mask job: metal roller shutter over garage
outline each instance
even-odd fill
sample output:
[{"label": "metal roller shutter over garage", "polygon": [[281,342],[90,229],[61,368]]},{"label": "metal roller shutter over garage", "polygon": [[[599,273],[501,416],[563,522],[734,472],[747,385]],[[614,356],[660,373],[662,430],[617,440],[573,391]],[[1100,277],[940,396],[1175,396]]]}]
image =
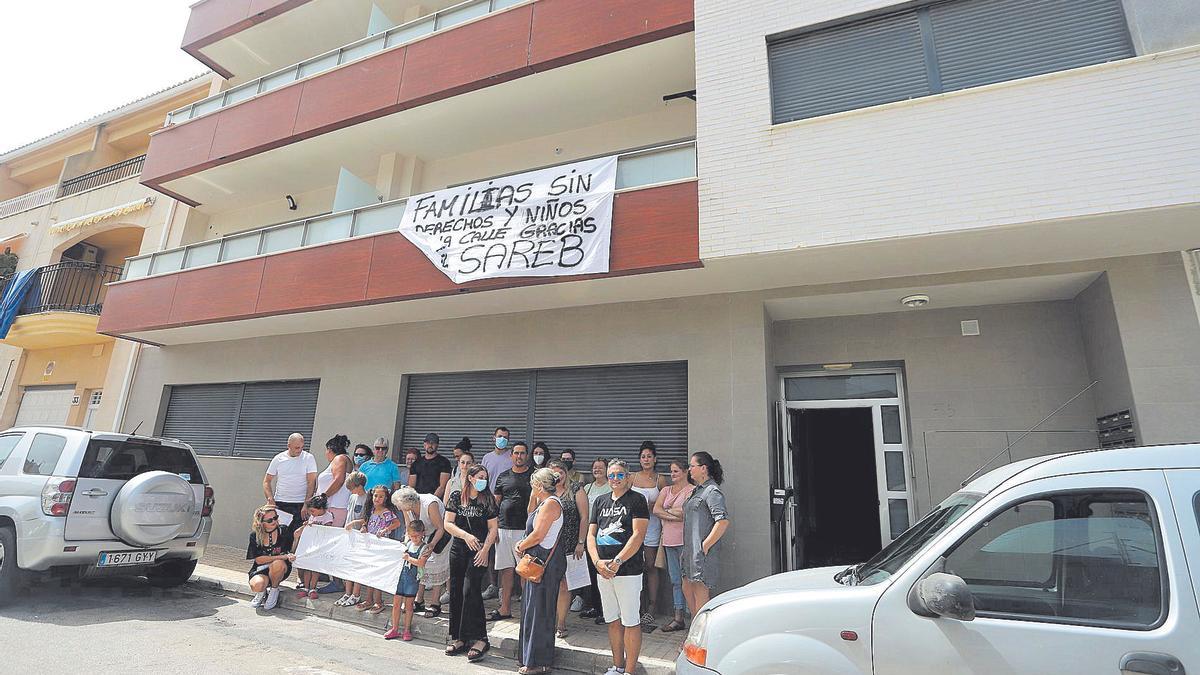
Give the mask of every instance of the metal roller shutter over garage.
[{"label": "metal roller shutter over garage", "polygon": [[25,386],[14,426],[65,425],[69,416],[75,389],[74,385],[63,386]]},{"label": "metal roller shutter over garage", "polygon": [[642,440],[653,440],[659,448],[659,470],[666,473],[668,460],[687,454],[687,364],[673,363],[514,371],[500,371],[409,376],[403,422],[403,447],[420,447],[425,433],[436,432],[441,437],[443,450],[449,450],[464,434],[473,440],[477,458],[491,449],[491,437],[495,426],[508,426],[512,438],[546,442],[555,454],[568,447],[577,451],[577,466],[586,471],[591,459],[600,456],[635,460]]},{"label": "metal roller shutter over garage", "polygon": [[175,385],[170,387],[169,397],[160,435],[181,440],[189,444],[200,454],[269,458],[286,448],[287,438],[293,431],[305,435],[307,448],[313,448],[312,435],[320,380],[306,380],[190,385]]}]

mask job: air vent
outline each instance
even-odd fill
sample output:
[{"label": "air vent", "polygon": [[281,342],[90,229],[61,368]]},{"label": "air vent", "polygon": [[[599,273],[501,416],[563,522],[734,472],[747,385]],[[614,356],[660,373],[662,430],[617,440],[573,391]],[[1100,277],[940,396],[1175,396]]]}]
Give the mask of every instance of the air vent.
[{"label": "air vent", "polygon": [[960,322],[961,328],[961,332],[963,336],[976,336],[980,335],[980,326],[978,320],[965,320]]}]

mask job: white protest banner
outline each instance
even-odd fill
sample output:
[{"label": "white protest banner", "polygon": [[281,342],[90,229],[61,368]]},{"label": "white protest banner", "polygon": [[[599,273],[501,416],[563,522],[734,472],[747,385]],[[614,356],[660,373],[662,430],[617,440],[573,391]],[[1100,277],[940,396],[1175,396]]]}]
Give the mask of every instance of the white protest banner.
[{"label": "white protest banner", "polygon": [[456,284],[484,278],[576,275],[608,272],[613,198],[616,180],[617,157],[605,157],[504,177],[409,197],[399,230]]},{"label": "white protest banner", "polygon": [[309,525],[304,528],[296,553],[295,568],[320,572],[342,579],[348,579],[388,593],[394,592],[397,586],[402,566],[404,547],[400,541],[328,526]]},{"label": "white protest banner", "polygon": [[565,574],[568,590],[571,591],[590,585],[590,576],[586,560],[586,556],[576,559],[572,551],[566,555],[567,565]]}]

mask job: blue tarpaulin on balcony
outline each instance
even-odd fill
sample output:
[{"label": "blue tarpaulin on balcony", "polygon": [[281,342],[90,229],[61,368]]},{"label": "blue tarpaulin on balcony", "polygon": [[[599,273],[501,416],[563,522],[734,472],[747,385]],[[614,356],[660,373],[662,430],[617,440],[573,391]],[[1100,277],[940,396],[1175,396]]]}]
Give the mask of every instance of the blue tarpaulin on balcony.
[{"label": "blue tarpaulin on balcony", "polygon": [[0,339],[4,339],[7,335],[18,314],[18,312],[30,289],[38,278],[37,269],[19,271],[4,291],[3,297],[0,301]]}]

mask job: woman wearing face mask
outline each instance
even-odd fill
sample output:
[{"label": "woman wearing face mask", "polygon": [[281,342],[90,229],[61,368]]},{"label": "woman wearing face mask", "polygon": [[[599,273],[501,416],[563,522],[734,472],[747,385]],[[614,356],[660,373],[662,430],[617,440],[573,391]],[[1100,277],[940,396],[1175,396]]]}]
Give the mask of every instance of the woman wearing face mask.
[{"label": "woman wearing face mask", "polygon": [[[589,514],[595,509],[597,499],[603,495],[612,493],[612,489],[607,480],[607,474],[608,458],[599,457],[592,461],[591,473],[593,480],[584,487],[584,492],[588,499]],[[583,593],[587,607],[580,614],[580,618],[594,618],[597,625],[603,625],[604,623],[597,579],[597,573],[591,557],[584,555],[587,561],[591,583],[589,587],[585,588]]]},{"label": "woman wearing face mask", "polygon": [[[560,499],[563,521],[560,539],[566,553],[567,566],[586,565],[583,559],[587,557],[581,523],[589,522],[590,517],[587,499],[582,489],[570,483],[566,466],[561,460],[550,460],[549,467],[560,479],[556,486],[555,495]],[[565,576],[560,583],[557,599],[556,612],[556,638],[567,638],[566,619],[572,600]],[[583,603],[578,596],[576,600]]]},{"label": "woman wearing face mask", "polygon": [[446,503],[445,529],[455,538],[450,547],[450,574],[449,631],[450,641],[445,650],[446,655],[452,656],[466,652],[469,660],[476,661],[482,658],[489,648],[482,592],[491,549],[498,537],[498,506],[489,489],[489,472],[482,465],[472,465],[465,471],[463,489],[452,492]]},{"label": "woman wearing face mask", "polygon": [[533,444],[531,454],[531,459],[534,469],[542,468],[546,467],[551,455],[546,442],[538,441]]},{"label": "woman wearing face mask", "polygon": [[[653,611],[658,598],[660,571],[655,565],[657,550],[660,544],[662,525],[661,520],[651,512],[642,550],[643,558],[645,562],[643,574],[644,580],[644,592],[642,608],[641,625],[644,632],[650,632],[655,628]],[[665,477],[657,473],[657,452],[655,442],[647,440],[642,443],[639,452],[640,470],[633,474],[631,488],[645,498],[648,508],[653,509],[662,489],[668,485]]]},{"label": "woman wearing face mask", "polygon": [[354,449],[352,460],[356,469],[360,467],[372,457],[372,450],[370,446],[363,444],[357,444]]}]

